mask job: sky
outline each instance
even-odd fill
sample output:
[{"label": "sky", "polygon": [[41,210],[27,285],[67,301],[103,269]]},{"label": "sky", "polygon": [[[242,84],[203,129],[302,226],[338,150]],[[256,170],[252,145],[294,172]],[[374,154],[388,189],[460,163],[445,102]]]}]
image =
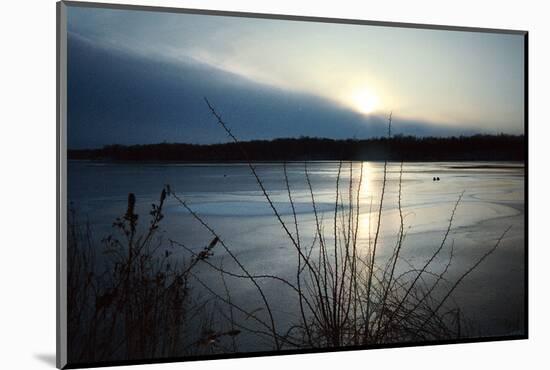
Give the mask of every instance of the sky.
[{"label": "sky", "polygon": [[310,22],[76,7],[68,6],[68,148],[100,147],[109,144],[133,144],[163,142],[214,143],[229,140],[210,114],[202,97],[207,97],[241,140],[307,136],[342,138],[364,138],[384,135],[387,116],[392,112],[394,133],[442,136],[481,133],[501,133],[522,134],[524,127],[524,42],[523,35],[436,30]]}]

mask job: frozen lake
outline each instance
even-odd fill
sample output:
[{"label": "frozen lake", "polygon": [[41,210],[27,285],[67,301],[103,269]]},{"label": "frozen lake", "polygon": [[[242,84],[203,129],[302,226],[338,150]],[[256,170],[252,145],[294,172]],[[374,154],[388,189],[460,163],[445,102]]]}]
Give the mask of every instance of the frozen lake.
[{"label": "frozen lake", "polygon": [[[453,259],[448,271],[449,280],[458,277],[488,251],[507,227],[512,226],[497,250],[490,256],[458,286],[452,297],[469,323],[468,335],[472,337],[522,334],[524,330],[524,171],[523,163],[487,162],[412,162],[403,164],[401,201],[406,233],[402,256],[409,266],[420,267],[440,245],[454,205],[463,191],[463,197],[458,206],[446,247],[429,268],[436,273],[443,269],[450,254],[450,245],[454,244]],[[111,226],[114,219],[124,214],[129,191],[136,195],[141,224],[145,226],[151,202],[156,202],[164,185],[168,184],[199,215],[216,231],[251,273],[276,275],[291,280],[296,274],[296,253],[269,206],[246,164],[143,164],[79,161],[68,161],[68,197],[80,219],[88,219],[97,240],[112,232]],[[366,251],[372,239],[382,184],[384,162],[355,162],[342,164],[339,188],[346,209],[351,178],[352,193],[359,192],[359,225],[358,244]],[[383,207],[377,263],[383,265],[392,252],[398,236],[400,217],[398,207],[400,163],[388,163],[387,182]],[[168,198],[161,230],[166,239],[174,239],[198,251],[211,241],[211,235],[172,198]],[[326,229],[332,227],[339,164],[335,162],[310,162],[307,166],[318,212]],[[315,217],[303,163],[287,163],[288,178],[302,240],[311,243],[316,233]],[[284,222],[294,227],[282,163],[264,163],[254,165]],[[298,318],[298,310],[289,288],[266,279],[262,284],[268,299],[272,301],[275,316],[282,325]],[[227,283],[234,292],[232,299],[251,310],[262,305],[252,285],[229,279]],[[216,289],[220,289],[219,274],[203,269],[199,275]],[[237,271],[223,249],[215,250],[214,261],[222,261],[227,269]],[[264,349],[263,345],[243,336],[239,339],[246,350]],[[360,191],[358,187],[361,166],[363,173]]]}]

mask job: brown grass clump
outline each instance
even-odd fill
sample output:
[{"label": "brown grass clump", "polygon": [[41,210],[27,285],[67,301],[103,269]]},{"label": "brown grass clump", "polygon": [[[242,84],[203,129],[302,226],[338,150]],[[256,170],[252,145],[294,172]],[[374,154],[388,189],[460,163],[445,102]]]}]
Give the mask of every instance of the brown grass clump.
[{"label": "brown grass clump", "polygon": [[208,301],[197,301],[191,296],[190,276],[200,261],[205,261],[209,259],[218,243],[216,237],[194,257],[186,260],[173,255],[175,247],[163,241],[159,231],[166,199],[169,195],[169,188],[164,188],[157,203],[152,205],[149,213],[150,219],[144,231],[140,233],[135,194],[129,193],[126,213],[112,224],[115,232],[102,240],[101,256],[97,256],[89,225],[83,227],[77,222],[75,212],[71,212],[69,227],[68,310],[68,336],[70,340],[69,354],[71,362],[82,363],[106,360],[141,359],[199,354],[199,344],[225,336],[237,335],[237,332],[218,332],[208,328],[199,329],[208,309]]}]

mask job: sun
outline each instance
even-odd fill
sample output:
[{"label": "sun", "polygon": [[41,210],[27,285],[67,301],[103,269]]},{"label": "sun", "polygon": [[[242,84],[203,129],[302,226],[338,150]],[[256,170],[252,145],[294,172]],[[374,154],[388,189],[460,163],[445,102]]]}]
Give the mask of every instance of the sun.
[{"label": "sun", "polygon": [[358,110],[360,113],[367,114],[373,113],[379,106],[379,99],[377,95],[371,90],[367,89],[362,89],[357,91],[352,94],[352,104],[356,110]]}]

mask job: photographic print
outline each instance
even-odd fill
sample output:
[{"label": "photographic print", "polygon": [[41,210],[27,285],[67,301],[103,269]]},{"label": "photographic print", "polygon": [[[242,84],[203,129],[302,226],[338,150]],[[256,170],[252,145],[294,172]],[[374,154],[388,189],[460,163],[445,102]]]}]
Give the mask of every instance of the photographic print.
[{"label": "photographic print", "polygon": [[250,356],[527,338],[526,143],[526,32],[190,10],[65,2],[58,4],[59,194],[59,281],[58,366],[75,367]]}]

